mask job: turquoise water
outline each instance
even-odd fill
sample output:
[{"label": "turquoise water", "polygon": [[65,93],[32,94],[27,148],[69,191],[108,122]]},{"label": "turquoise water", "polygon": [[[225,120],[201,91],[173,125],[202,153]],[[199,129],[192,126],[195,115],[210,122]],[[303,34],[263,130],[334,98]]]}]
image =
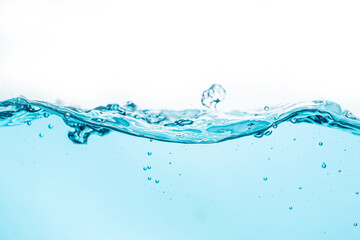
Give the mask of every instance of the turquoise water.
[{"label": "turquoise water", "polygon": [[129,102],[123,106],[112,104],[90,110],[60,106],[40,101],[30,101],[23,97],[0,102],[0,144],[1,148],[0,169],[0,239],[77,239],[198,239],[240,239],[244,240],[251,239],[360,239],[360,120],[337,104],[329,101],[316,101],[290,104],[274,107],[264,107],[263,111],[248,113],[237,111],[225,113],[216,111],[216,105],[225,97],[225,92],[220,94],[221,99],[207,92],[213,100],[202,101],[208,108],[179,111],[163,110],[144,110]]}]

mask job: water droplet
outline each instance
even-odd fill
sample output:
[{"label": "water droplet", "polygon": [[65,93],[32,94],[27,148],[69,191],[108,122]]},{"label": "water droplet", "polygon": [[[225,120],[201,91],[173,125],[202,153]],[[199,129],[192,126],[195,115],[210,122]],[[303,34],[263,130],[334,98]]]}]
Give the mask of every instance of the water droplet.
[{"label": "water droplet", "polygon": [[292,210],[294,208],[291,206],[290,205],[289,210]]},{"label": "water droplet", "polygon": [[67,119],[69,119],[71,115],[70,116],[70,112],[69,114],[68,112],[64,114],[64,118]]},{"label": "water droplet", "polygon": [[48,127],[49,129],[53,129],[54,126],[51,124],[49,124]]},{"label": "water droplet", "polygon": [[152,178],[150,177],[146,178],[150,181]]},{"label": "water droplet", "polygon": [[29,126],[33,123],[31,121],[27,121],[27,125]]},{"label": "water droplet", "polygon": [[159,182],[159,180],[155,180],[155,183],[158,184]]},{"label": "water droplet", "polygon": [[322,163],[322,168],[326,168],[327,166],[325,162]]},{"label": "water droplet", "polygon": [[269,107],[267,106],[265,106],[264,109],[265,111],[269,111]]},{"label": "water droplet", "polygon": [[267,177],[263,177],[263,180],[266,181],[269,179]]},{"label": "water droplet", "polygon": [[353,226],[356,227],[358,226],[358,223],[354,223]]},{"label": "water droplet", "polygon": [[45,118],[47,118],[51,115],[47,112],[46,112],[43,114]]},{"label": "water droplet", "polygon": [[213,84],[209,89],[204,91],[202,94],[202,100],[201,98],[202,105],[208,108],[216,108],[216,105],[224,99],[226,95],[226,90],[219,84]]},{"label": "water droplet", "polygon": [[44,137],[44,134],[43,133],[39,133],[39,137],[42,137],[40,138]]},{"label": "water droplet", "polygon": [[319,146],[323,146],[323,142],[319,142]]},{"label": "water droplet", "polygon": [[152,152],[151,152],[146,153],[150,156],[151,154],[152,156]]}]

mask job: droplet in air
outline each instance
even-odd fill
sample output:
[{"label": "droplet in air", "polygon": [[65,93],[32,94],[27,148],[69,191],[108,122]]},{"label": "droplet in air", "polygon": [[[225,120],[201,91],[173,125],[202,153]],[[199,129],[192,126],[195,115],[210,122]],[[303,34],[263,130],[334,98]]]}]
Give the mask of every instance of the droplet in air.
[{"label": "droplet in air", "polygon": [[155,180],[155,183],[158,184],[159,182],[159,180]]},{"label": "droplet in air", "polygon": [[323,146],[323,142],[319,142],[319,146]]},{"label": "droplet in air", "polygon": [[146,153],[150,156],[151,154],[152,156],[152,152],[151,152]]},{"label": "droplet in air", "polygon": [[49,124],[48,127],[49,129],[53,129],[54,126],[51,124]]},{"label": "droplet in air", "polygon": [[322,168],[326,168],[327,166],[325,162],[322,163]]},{"label": "droplet in air", "polygon": [[215,109],[217,104],[223,100],[225,100],[224,99],[226,95],[226,90],[219,84],[213,84],[209,89],[205,90],[202,94],[202,100],[201,98],[202,105],[208,108],[212,108]]},{"label": "droplet in air", "polygon": [[33,123],[31,121],[27,121],[27,125],[29,126]]},{"label": "droplet in air", "polygon": [[265,111],[269,111],[269,107],[267,106],[265,106],[264,109]]},{"label": "droplet in air", "polygon": [[263,180],[266,181],[269,179],[267,177],[263,177]]}]

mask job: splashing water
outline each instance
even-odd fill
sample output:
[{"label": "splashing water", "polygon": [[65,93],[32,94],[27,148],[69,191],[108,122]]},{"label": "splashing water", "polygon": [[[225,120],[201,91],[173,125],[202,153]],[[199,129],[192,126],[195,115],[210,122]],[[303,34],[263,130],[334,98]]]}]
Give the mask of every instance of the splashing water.
[{"label": "splashing water", "polygon": [[124,105],[114,104],[88,109],[62,106],[42,101],[29,100],[21,97],[0,102],[0,144],[1,148],[0,169],[0,239],[77,239],[170,239],[174,240],[187,239],[203,240],[271,239],[360,239],[360,233],[357,224],[360,220],[359,200],[360,178],[360,120],[336,103],[329,101],[312,101],[265,107],[259,112],[248,113],[240,111],[222,112],[216,111],[216,105],[225,98],[225,91],[220,85],[214,84],[202,94],[203,109],[188,109],[183,111],[142,109],[132,102],[128,102]]}]

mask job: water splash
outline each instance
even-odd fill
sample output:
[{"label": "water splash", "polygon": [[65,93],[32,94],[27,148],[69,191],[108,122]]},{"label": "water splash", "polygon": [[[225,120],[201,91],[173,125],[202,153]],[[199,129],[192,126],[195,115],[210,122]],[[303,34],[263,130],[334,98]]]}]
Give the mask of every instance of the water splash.
[{"label": "water splash", "polygon": [[223,101],[226,95],[226,90],[219,84],[213,84],[211,87],[203,92],[201,101],[203,106],[207,107],[208,108],[215,109],[217,104],[222,101]]},{"label": "water splash", "polygon": [[[228,140],[252,135],[258,138],[269,136],[282,122],[290,122],[294,124],[305,123],[310,123],[343,130],[353,134],[360,135],[360,120],[346,110],[342,110],[339,104],[329,101],[312,101],[289,104],[271,108],[267,111],[249,113],[240,111],[222,112],[209,110],[189,109],[181,111],[167,110],[142,110],[130,101],[123,108],[116,104],[110,104],[106,106],[101,106],[88,110],[72,107],[61,106],[42,101],[32,101],[23,97],[19,97],[0,102],[0,126],[12,126],[26,124],[35,120],[54,115],[63,119],[64,123],[74,130],[68,133],[69,138],[73,143],[86,144],[91,135],[105,136],[111,131],[163,141],[189,144],[202,143],[216,143]],[[205,95],[213,97],[205,101],[214,107],[225,96],[217,94],[218,85],[213,85]]]}]

